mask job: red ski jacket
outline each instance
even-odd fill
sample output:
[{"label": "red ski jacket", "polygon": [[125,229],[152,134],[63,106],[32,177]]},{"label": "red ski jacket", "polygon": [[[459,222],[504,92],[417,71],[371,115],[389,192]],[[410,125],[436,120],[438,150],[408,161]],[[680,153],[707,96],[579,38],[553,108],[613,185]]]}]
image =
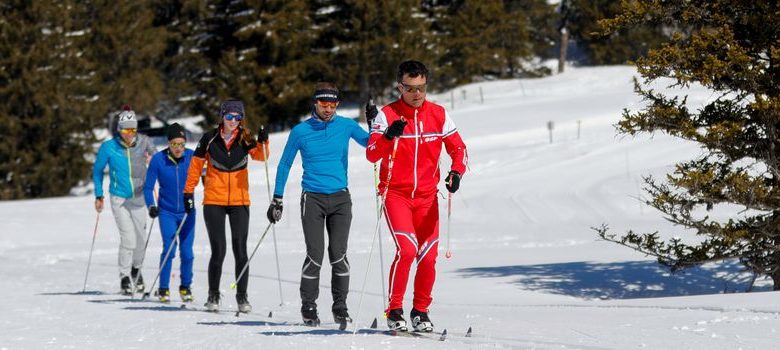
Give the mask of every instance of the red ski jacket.
[{"label": "red ski jacket", "polygon": [[[380,109],[371,127],[371,132],[366,153],[367,159],[373,163],[381,159],[388,159],[392,153],[394,141],[388,140],[383,136],[385,129],[396,120],[404,117],[407,122],[403,135],[399,138],[390,183],[390,189],[403,193],[413,198],[417,195],[424,195],[436,192],[440,177],[439,160],[443,144],[452,160],[451,170],[458,171],[461,175],[465,174],[468,159],[466,147],[454,123],[442,106],[426,101],[418,108],[414,108],[400,99]],[[379,192],[383,193],[387,185],[388,161],[381,161]]]}]

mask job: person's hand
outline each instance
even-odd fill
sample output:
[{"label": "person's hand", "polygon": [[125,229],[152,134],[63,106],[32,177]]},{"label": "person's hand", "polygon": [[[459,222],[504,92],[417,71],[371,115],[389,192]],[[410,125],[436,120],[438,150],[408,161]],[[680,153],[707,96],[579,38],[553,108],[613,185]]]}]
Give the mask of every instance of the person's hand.
[{"label": "person's hand", "polygon": [[95,209],[97,213],[101,213],[104,207],[104,197],[100,196],[102,197],[96,197],[95,202]]},{"label": "person's hand", "polygon": [[283,204],[281,196],[274,195],[273,199],[268,209],[267,213],[267,217],[270,222],[275,224],[281,220],[283,209]]},{"label": "person's hand", "polygon": [[268,139],[269,137],[267,132],[262,124],[258,130],[257,137],[257,142],[260,143],[264,143],[269,140]]},{"label": "person's hand", "polygon": [[393,122],[385,131],[383,135],[386,139],[391,140],[402,135],[403,131],[407,124],[406,119],[402,118]]},{"label": "person's hand", "polygon": [[192,193],[184,193],[183,196],[184,205],[186,213],[190,213],[194,208],[194,194]]},{"label": "person's hand", "polygon": [[148,211],[151,218],[155,218],[159,216],[159,207],[155,206],[151,206]]},{"label": "person's hand", "polygon": [[459,187],[459,183],[461,178],[461,174],[455,170],[451,170],[445,180],[445,186],[447,190],[451,193],[455,193],[458,189]]},{"label": "person's hand", "polygon": [[373,100],[372,100],[365,105],[366,120],[369,128],[370,129],[373,124],[374,119],[378,116],[378,111],[377,106],[373,104]]}]

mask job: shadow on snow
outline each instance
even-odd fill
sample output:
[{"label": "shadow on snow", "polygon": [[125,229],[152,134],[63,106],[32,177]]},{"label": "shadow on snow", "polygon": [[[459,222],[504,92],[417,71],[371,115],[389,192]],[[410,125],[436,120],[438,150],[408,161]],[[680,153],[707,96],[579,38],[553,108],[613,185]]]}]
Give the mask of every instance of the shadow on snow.
[{"label": "shadow on snow", "polygon": [[[708,264],[671,274],[668,269],[654,261],[629,261],[609,263],[578,262],[547,264],[465,268],[455,271],[466,278],[480,278],[513,277],[512,283],[526,290],[573,296],[581,298],[622,299],[665,297],[724,293],[745,291],[750,283],[751,275],[742,271],[742,266],[736,260],[715,264]],[[771,290],[771,285],[762,284],[759,278],[753,290]]]}]

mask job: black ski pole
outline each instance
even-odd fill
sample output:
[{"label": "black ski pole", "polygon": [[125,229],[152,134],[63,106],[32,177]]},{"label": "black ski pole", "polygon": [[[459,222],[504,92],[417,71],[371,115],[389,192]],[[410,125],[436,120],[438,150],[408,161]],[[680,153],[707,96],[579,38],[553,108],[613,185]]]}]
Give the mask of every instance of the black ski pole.
[{"label": "black ski pole", "polygon": [[270,222],[265,229],[259,240],[256,245],[252,253],[242,269],[242,270],[236,280],[230,284],[230,289],[236,289],[238,281],[240,281],[247,269],[256,252],[260,246],[265,237],[269,231],[269,229],[274,225]]},{"label": "black ski pole", "polygon": [[[280,298],[280,306],[284,305],[282,288],[281,281],[280,266],[279,262],[278,253],[277,243],[275,231],[275,226],[272,226],[272,232],[274,247],[277,276],[278,286]],[[268,149],[264,146],[265,158],[264,164],[265,166],[265,170],[267,189],[269,201],[270,202],[272,201],[272,197],[270,183],[268,166],[268,162],[269,156]],[[261,128],[265,128],[262,125]]]},{"label": "black ski pole", "polygon": [[357,315],[355,319],[355,327],[353,332],[353,336],[357,333],[358,329],[359,320],[366,283],[370,269],[370,266],[373,254],[373,247],[379,231],[381,214],[384,211],[386,195],[389,188],[395,158],[399,139],[397,136],[394,141],[392,152],[389,158],[387,181],[385,188],[381,196],[381,201],[379,209],[379,214],[377,218],[377,222],[371,245],[369,252],[368,262],[361,290],[358,307]]},{"label": "black ski pole", "polygon": [[85,278],[82,293],[86,292],[86,288],[91,262],[93,252],[97,233],[100,214],[100,212],[98,212],[96,218],[95,226],[94,228],[90,251],[88,260],[88,264],[86,270]]},{"label": "black ski pole", "polygon": [[179,235],[182,228],[188,217],[189,213],[185,213],[184,217],[183,217],[181,222],[176,231],[174,236],[174,240],[170,246],[169,246],[164,258],[160,263],[158,272],[155,278],[149,288],[148,292],[144,293],[141,300],[145,300],[149,296],[161,274],[163,266],[167,261],[174,246],[179,246]]},{"label": "black ski pole", "polygon": [[[156,218],[153,218],[147,235],[145,244],[144,249],[142,254],[141,263],[140,265],[143,266],[143,263],[145,259],[145,255],[148,247],[151,234],[151,233],[153,229]],[[141,274],[140,270],[139,272],[133,280],[132,287],[131,295],[131,299],[134,299],[137,284]]]}]

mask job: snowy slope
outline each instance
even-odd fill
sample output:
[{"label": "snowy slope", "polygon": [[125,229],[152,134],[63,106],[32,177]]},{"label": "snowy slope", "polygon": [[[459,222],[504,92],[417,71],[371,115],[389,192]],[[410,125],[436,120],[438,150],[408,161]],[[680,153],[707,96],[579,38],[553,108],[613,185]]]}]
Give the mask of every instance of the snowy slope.
[{"label": "snowy slope", "polygon": [[[375,227],[372,166],[366,162],[361,148],[353,143],[350,160],[350,187],[355,205],[349,255],[353,272],[349,308],[360,329],[357,335],[337,331],[333,325],[317,328],[300,327],[298,282],[305,249],[299,223],[300,165],[293,166],[286,193],[284,218],[276,229],[283,293],[281,306],[271,236],[262,244],[251,266],[249,295],[255,311],[237,318],[229,311],[213,314],[178,309],[179,303],[136,302],[119,295],[116,261],[118,237],[110,210],[101,214],[87,292],[81,293],[96,214],[91,196],[0,202],[0,279],[0,349],[63,348],[179,348],[400,349],[530,348],[535,349],[775,349],[780,308],[766,281],[759,280],[759,292],[741,293],[748,279],[735,264],[712,265],[671,276],[651,259],[625,248],[598,240],[590,227],[606,223],[618,233],[630,228],[642,231],[661,229],[667,235],[685,235],[639,201],[642,175],[667,173],[674,162],[700,155],[698,147],[663,135],[632,137],[616,136],[613,125],[624,107],[637,108],[641,101],[632,93],[631,77],[637,73],[631,67],[574,68],[561,75],[535,80],[515,80],[473,84],[431,98],[451,109],[450,95],[456,97],[454,109],[450,110],[469,148],[470,170],[454,198],[451,225],[446,224],[446,199],[439,201],[442,217],[438,277],[430,316],[438,330],[446,328],[451,336],[445,342],[389,336],[367,329],[374,317],[383,325],[382,272],[377,245],[367,274],[369,252]],[[250,191],[253,202],[249,244],[253,248],[266,225],[265,212],[268,202],[264,164],[255,162],[250,165]],[[200,218],[196,227],[194,292],[198,306],[204,303],[209,246],[203,222]],[[154,278],[161,244],[158,229],[155,225],[143,274],[149,282]],[[236,308],[231,289],[233,261],[228,253],[222,278],[223,306],[227,311]],[[329,267],[324,264],[319,314],[330,323]],[[271,135],[273,157],[269,163],[271,181],[287,133]],[[392,242],[382,225],[383,266],[386,271],[392,257]],[[690,102],[694,107],[712,96],[706,90],[692,89]],[[454,257],[444,259],[448,232]],[[554,122],[553,144],[549,142],[547,121]],[[360,291],[367,273],[366,291],[359,311]],[[475,337],[462,337],[467,328],[473,327]],[[171,287],[179,286],[175,276]]]}]

